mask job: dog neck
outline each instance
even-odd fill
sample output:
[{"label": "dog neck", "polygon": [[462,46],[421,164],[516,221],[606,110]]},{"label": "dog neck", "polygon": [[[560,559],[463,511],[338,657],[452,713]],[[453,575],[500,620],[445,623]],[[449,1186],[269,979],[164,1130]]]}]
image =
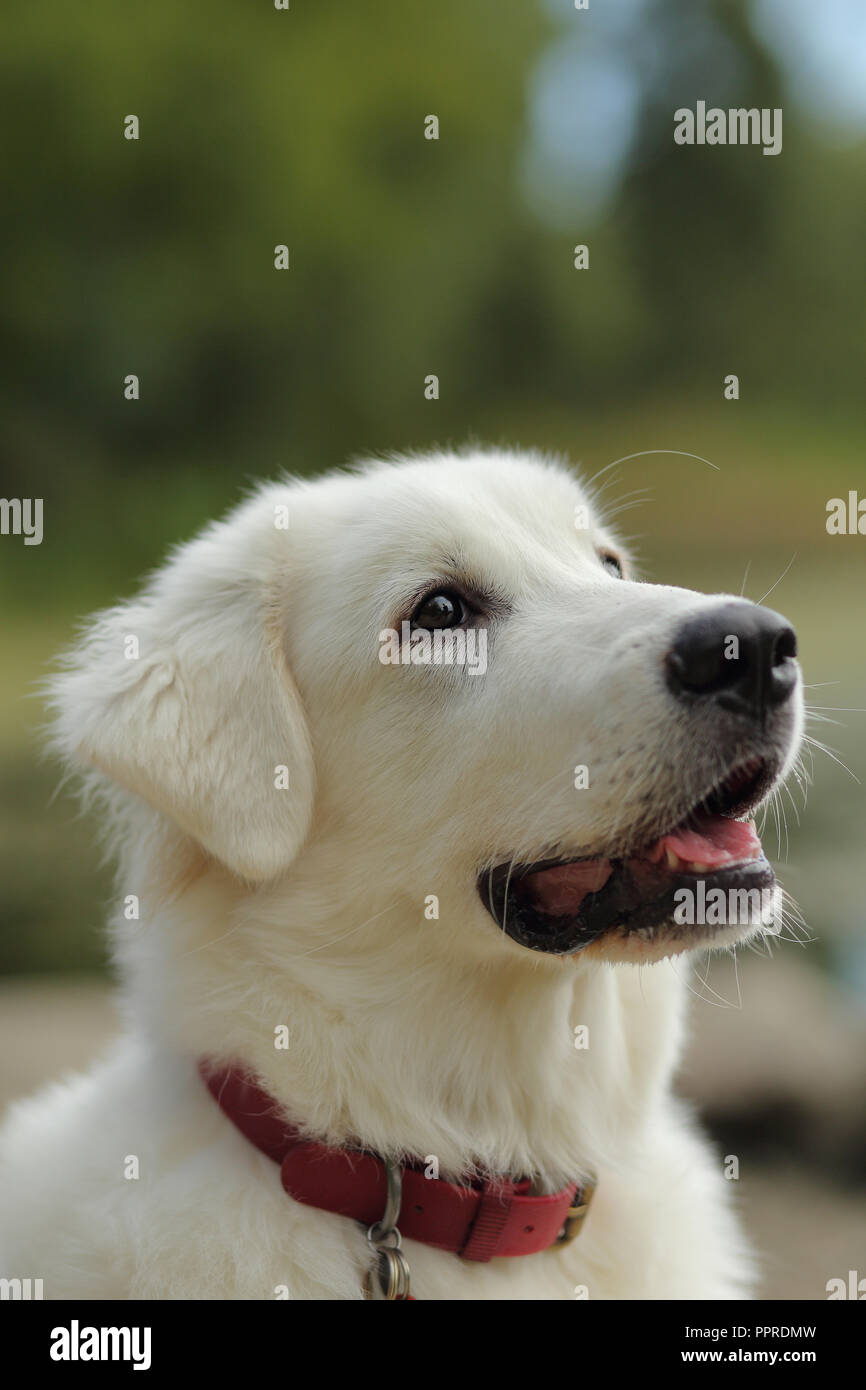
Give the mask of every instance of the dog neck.
[{"label": "dog neck", "polygon": [[[532,1176],[544,1191],[625,1161],[665,1098],[680,1038],[681,988],[668,963],[644,969],[524,955],[492,938],[476,956],[460,951],[461,931],[456,922],[439,935],[418,916],[417,903],[370,899],[339,911],[302,881],[251,892],[209,862],[157,909],[144,950],[142,924],[123,923],[118,948],[134,1011],[153,1044],[193,1059],[204,1056],[242,1064],[256,1075],[293,1121],[329,1145],[358,1145],[381,1154],[435,1159],[443,1176],[455,1178],[468,1172]],[[477,924],[467,923],[462,936],[474,941]]]}]

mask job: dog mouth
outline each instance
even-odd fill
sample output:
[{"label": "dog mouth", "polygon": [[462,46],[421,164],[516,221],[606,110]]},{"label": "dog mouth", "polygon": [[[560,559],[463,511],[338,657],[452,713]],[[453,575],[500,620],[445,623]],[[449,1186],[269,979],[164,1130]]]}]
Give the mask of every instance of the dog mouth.
[{"label": "dog mouth", "polygon": [[[608,933],[653,938],[664,925],[677,949],[686,949],[721,933],[718,926],[677,924],[685,888],[705,904],[714,890],[721,890],[727,903],[733,893],[757,891],[761,902],[776,882],[749,814],[757,807],[775,780],[777,770],[764,758],[751,758],[710,788],[670,829],[622,855],[575,858],[551,858],[527,864],[504,863],[483,872],[478,881],[480,898],[498,926],[516,943],[531,950],[561,956],[577,953]],[[736,924],[742,930],[755,924],[750,912],[748,919],[732,923],[726,914],[721,920],[727,929]]]}]

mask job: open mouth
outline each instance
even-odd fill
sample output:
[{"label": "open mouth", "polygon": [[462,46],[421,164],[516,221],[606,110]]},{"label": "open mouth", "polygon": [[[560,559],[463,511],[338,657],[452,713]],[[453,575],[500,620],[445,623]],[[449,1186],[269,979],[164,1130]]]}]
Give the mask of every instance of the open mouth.
[{"label": "open mouth", "polygon": [[672,828],[624,856],[544,860],[529,864],[502,864],[484,872],[477,883],[481,899],[501,929],[518,944],[532,950],[563,956],[580,951],[614,928],[621,934],[646,933],[672,920],[684,888],[695,892],[700,881],[703,901],[718,888],[730,899],[730,893],[773,890],[775,879],[752,822],[745,817],[758,805],[775,779],[775,771],[764,758],[754,758],[738,766],[702,798]]}]

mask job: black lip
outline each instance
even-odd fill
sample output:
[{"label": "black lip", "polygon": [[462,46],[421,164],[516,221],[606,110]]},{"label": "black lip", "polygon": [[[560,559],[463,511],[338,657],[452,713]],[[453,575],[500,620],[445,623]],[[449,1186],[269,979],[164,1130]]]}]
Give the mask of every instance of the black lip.
[{"label": "black lip", "polygon": [[[700,878],[707,892],[720,887],[724,892],[740,889],[772,889],[776,875],[763,853],[757,859],[709,874],[673,874],[661,864],[648,871],[644,863],[639,880],[629,860],[612,860],[613,873],[601,889],[585,897],[577,914],[569,917],[552,917],[536,909],[521,893],[521,881],[529,874],[564,861],[552,860],[521,866],[500,865],[482,874],[478,886],[482,901],[499,927],[518,945],[545,954],[570,955],[582,950],[615,927],[622,936],[671,923],[676,905],[674,894],[683,887],[693,889]],[[711,929],[677,928],[678,935],[686,932],[704,938]]]},{"label": "black lip", "polygon": [[764,757],[756,757],[740,763],[705,795],[689,814],[702,810],[737,818],[747,815],[763,800],[776,780],[780,768],[775,760]]},{"label": "black lip", "polygon": [[[775,874],[763,853],[756,859],[708,874],[674,874],[663,864],[651,866],[642,861],[639,877],[634,870],[635,852],[619,857],[609,856],[613,872],[600,890],[586,895],[577,913],[570,917],[553,917],[538,910],[521,891],[522,879],[540,870],[581,859],[551,858],[529,864],[501,864],[481,873],[477,886],[481,900],[499,927],[517,944],[539,952],[558,955],[574,954],[615,927],[623,934],[655,928],[671,921],[676,904],[674,894],[682,888],[693,888],[699,878],[703,880],[706,890],[769,889],[775,884]],[[699,811],[742,818],[761,802],[777,779],[779,767],[774,758],[758,755],[740,761],[698,801],[641,840],[646,846],[678,826],[685,825]],[[583,856],[588,861],[602,856]]]}]

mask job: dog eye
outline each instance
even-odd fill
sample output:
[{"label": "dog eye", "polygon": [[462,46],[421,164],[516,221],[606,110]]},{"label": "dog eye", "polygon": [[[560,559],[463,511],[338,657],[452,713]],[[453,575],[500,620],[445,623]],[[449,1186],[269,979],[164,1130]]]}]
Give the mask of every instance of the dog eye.
[{"label": "dog eye", "polygon": [[615,577],[622,579],[624,575],[622,563],[614,553],[605,551],[600,553],[599,557],[604,568]]},{"label": "dog eye", "polygon": [[464,621],[466,614],[465,605],[457,594],[447,591],[441,591],[428,596],[422,600],[412,615],[411,622],[413,626],[428,629],[440,629],[457,627]]}]

